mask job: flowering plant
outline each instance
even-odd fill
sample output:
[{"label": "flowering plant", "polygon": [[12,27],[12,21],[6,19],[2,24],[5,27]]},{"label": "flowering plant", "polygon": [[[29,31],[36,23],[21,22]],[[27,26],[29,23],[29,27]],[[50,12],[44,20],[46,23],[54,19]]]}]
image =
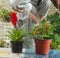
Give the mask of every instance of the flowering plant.
[{"label": "flowering plant", "polygon": [[17,12],[12,12],[11,15],[11,21],[14,27],[16,28],[17,22],[17,18],[18,20],[16,13]]},{"label": "flowering plant", "polygon": [[32,37],[38,39],[45,39],[43,38],[47,39],[50,38],[51,34],[52,34],[54,29],[53,27],[54,26],[50,24],[50,22],[44,19],[45,20],[42,20],[38,26],[35,26],[31,33]]}]

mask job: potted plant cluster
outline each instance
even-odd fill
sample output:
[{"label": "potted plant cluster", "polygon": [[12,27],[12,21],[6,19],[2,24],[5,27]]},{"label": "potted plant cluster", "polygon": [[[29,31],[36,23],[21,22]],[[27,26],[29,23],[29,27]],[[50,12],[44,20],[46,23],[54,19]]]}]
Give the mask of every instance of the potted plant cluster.
[{"label": "potted plant cluster", "polygon": [[47,16],[47,18],[51,23],[54,27],[54,30],[52,35],[51,38],[53,38],[51,44],[51,49],[60,49],[59,47],[60,43],[60,13],[57,12],[53,14]]},{"label": "potted plant cluster", "polygon": [[43,19],[38,26],[35,26],[30,34],[30,36],[32,36],[35,42],[36,55],[37,54],[48,54],[50,48],[51,38],[50,37],[53,31],[53,27],[50,23],[50,22],[45,19]]},{"label": "potted plant cluster", "polygon": [[24,42],[23,38],[25,35],[25,33],[23,29],[17,30],[19,29],[10,29],[12,30],[7,32],[10,34],[6,35],[11,39],[11,45],[13,54],[14,53],[21,53],[22,52],[23,44],[23,40]]}]

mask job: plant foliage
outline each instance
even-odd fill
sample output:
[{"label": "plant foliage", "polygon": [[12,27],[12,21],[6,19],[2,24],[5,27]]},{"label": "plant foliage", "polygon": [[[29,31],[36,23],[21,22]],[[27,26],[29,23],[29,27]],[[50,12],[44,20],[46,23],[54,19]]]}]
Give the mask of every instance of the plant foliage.
[{"label": "plant foliage", "polygon": [[54,29],[54,26],[49,23],[51,22],[47,21],[49,20],[43,19],[40,23],[39,25],[34,27],[31,33],[32,37],[38,39],[49,39]]},{"label": "plant foliage", "polygon": [[47,16],[47,18],[51,23],[54,27],[54,29],[53,33],[51,37],[52,39],[51,48],[53,49],[57,49],[60,44],[59,41],[60,43],[60,13],[57,12],[53,14]]},{"label": "plant foliage", "polygon": [[9,35],[7,35],[11,40],[17,42],[22,41],[24,36],[25,36],[25,33],[23,29],[18,30],[16,29],[11,29],[11,31],[8,31]]},{"label": "plant foliage", "polygon": [[9,23],[11,15],[11,10],[3,9],[5,8],[0,7],[0,16],[2,17],[3,21],[8,21]]}]

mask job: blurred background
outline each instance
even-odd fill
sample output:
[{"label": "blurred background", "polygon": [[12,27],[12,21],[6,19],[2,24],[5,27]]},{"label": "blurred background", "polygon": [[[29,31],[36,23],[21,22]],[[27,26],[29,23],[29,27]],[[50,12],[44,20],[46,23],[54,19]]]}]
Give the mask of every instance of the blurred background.
[{"label": "blurred background", "polygon": [[[1,13],[0,20],[0,44],[2,45],[1,47],[5,46],[3,47],[8,47],[9,44],[8,44],[9,42],[8,38],[5,36],[9,33],[6,32],[9,31],[10,28],[12,28],[12,25],[10,21],[9,23],[10,19],[10,17],[9,17],[12,9],[11,8],[9,1],[10,0],[0,0],[0,15]],[[52,2],[48,12],[48,16],[50,14],[54,14],[56,11],[59,12],[53,4]],[[6,43],[8,45],[3,45],[1,44],[5,44]],[[7,16],[8,17],[6,17],[6,16]],[[6,19],[7,18],[7,21]],[[2,42],[2,40],[3,40],[3,41]],[[6,41],[6,42],[5,43],[5,41]],[[9,19],[9,20],[8,20],[8,19]]]}]

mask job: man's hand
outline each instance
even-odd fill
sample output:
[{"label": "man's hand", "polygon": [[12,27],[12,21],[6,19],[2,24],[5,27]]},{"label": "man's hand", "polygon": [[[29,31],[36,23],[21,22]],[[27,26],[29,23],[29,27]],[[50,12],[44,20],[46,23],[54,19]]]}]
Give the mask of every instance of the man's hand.
[{"label": "man's hand", "polygon": [[34,21],[37,25],[39,23],[39,19],[33,14],[30,12],[29,13],[30,17],[32,21]]},{"label": "man's hand", "polygon": [[16,10],[13,6],[12,9],[14,10],[21,13],[25,11],[25,9],[24,8],[20,8],[17,6],[16,5]]},{"label": "man's hand", "polygon": [[35,22],[37,24],[39,24],[43,16],[41,15],[40,14],[38,19],[38,17],[35,16],[37,15],[35,15],[30,12],[29,12],[31,20]]}]

